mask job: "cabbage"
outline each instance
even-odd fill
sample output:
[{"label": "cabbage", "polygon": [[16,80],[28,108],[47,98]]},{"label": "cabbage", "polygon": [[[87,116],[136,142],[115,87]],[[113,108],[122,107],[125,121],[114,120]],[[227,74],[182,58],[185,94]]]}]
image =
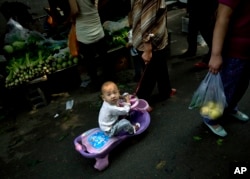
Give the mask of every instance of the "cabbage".
[{"label": "cabbage", "polygon": [[16,50],[21,50],[25,48],[25,44],[27,44],[23,41],[16,41],[12,43],[12,45],[15,51]]},{"label": "cabbage", "polygon": [[3,50],[9,54],[13,53],[14,50],[12,46],[10,45],[5,45],[3,48]]}]

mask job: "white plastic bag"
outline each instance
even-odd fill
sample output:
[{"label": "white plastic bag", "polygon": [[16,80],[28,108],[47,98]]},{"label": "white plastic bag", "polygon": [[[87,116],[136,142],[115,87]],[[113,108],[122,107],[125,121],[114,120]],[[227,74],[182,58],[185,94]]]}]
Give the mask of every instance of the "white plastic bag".
[{"label": "white plastic bag", "polygon": [[5,36],[4,42],[6,43],[4,44],[11,44],[16,41],[25,41],[29,35],[28,36],[28,31],[30,30],[23,28],[21,24],[11,18],[10,18],[7,24],[8,28],[8,32]]},{"label": "white plastic bag", "polygon": [[208,72],[208,73],[203,80],[195,92],[191,100],[191,102],[189,106],[189,109],[200,108],[200,113],[202,116],[213,120],[219,118],[223,113],[225,107],[227,106],[226,97],[224,93],[224,89],[220,74],[215,74]]},{"label": "white plastic bag", "polygon": [[128,21],[128,17],[126,16],[125,18],[121,19],[118,21],[106,21],[103,23],[103,27],[104,29],[110,31],[108,32],[112,33],[119,30],[123,29],[125,27],[129,27]]}]

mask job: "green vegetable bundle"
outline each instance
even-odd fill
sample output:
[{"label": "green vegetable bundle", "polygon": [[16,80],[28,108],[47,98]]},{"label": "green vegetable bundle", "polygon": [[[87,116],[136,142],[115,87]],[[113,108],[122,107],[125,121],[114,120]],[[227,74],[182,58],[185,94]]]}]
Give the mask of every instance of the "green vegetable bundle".
[{"label": "green vegetable bundle", "polygon": [[114,31],[116,32],[110,33],[109,31],[105,31],[106,36],[107,38],[107,42],[110,48],[115,48],[121,46],[125,46],[127,44],[128,40],[128,36],[129,28],[127,27],[125,27],[120,30]]},{"label": "green vegetable bundle", "polygon": [[78,59],[70,56],[69,50],[67,46],[67,40],[61,40],[45,39],[42,35],[37,32],[30,31],[28,37],[24,40],[20,39],[4,45],[3,49],[7,55],[9,63],[6,68],[8,75],[5,81],[6,87],[11,88],[21,84],[27,83],[35,79],[44,75],[50,74],[58,70],[69,67],[78,63]]},{"label": "green vegetable bundle", "polygon": [[6,69],[8,73],[8,75],[5,82],[7,88],[11,88],[16,86],[19,85],[27,83],[35,79],[44,75],[47,75],[57,71],[77,64],[78,63],[78,59],[77,57],[73,57],[69,55],[68,49],[65,49],[62,56],[59,51],[59,54],[55,55],[51,55],[47,56],[47,53],[41,50],[38,51],[36,56],[32,53],[27,52],[25,53],[25,57],[22,57],[17,59],[14,57],[10,60],[8,65]]}]

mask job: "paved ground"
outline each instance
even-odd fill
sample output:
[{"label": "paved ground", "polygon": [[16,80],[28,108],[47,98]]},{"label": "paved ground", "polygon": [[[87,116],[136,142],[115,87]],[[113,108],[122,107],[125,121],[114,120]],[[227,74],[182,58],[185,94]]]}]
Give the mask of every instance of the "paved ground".
[{"label": "paved ground", "polygon": [[[169,11],[168,26],[172,30],[171,39],[171,57],[168,62],[172,84],[177,90],[176,96],[164,102],[157,104],[151,114],[151,123],[147,131],[140,135],[126,140],[110,153],[110,165],[106,170],[99,172],[93,168],[94,159],[84,158],[74,150],[73,141],[75,137],[87,130],[97,126],[97,117],[100,104],[99,93],[94,93],[84,88],[79,88],[62,93],[53,96],[50,104],[37,110],[20,113],[15,120],[1,121],[0,130],[0,174],[1,178],[37,178],[41,179],[60,178],[116,178],[166,178],[177,179],[200,178],[204,179],[219,178],[225,179],[229,178],[230,163],[237,161],[250,162],[250,145],[248,136],[250,135],[250,123],[242,123],[228,117],[223,125],[229,134],[224,140],[212,134],[201,121],[198,111],[187,109],[193,93],[206,73],[206,70],[198,71],[193,68],[193,64],[200,60],[200,56],[206,49],[199,46],[198,57],[193,59],[180,59],[176,56],[186,50],[186,37],[181,31],[181,18],[185,13],[184,9]],[[250,97],[249,89],[239,106],[249,115]],[[135,89],[135,83],[128,83],[128,81],[122,81],[121,86],[123,90]],[[74,99],[74,106],[71,112],[65,110],[65,102]],[[118,74],[122,76],[131,76],[132,70],[126,70]],[[60,116],[54,119],[55,114]]]}]

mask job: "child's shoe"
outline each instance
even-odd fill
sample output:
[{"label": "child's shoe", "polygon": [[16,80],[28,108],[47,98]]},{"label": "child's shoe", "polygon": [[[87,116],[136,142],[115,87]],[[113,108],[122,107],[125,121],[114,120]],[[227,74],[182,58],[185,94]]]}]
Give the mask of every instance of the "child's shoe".
[{"label": "child's shoe", "polygon": [[134,131],[134,134],[138,131],[140,127],[140,123],[136,123],[133,127]]}]

